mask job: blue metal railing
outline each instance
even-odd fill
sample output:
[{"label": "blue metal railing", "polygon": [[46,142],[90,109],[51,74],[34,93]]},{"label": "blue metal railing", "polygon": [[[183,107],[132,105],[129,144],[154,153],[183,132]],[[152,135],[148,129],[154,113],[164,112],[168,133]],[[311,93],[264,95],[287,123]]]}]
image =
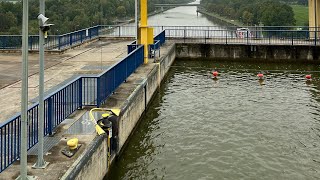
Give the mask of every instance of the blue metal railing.
[{"label": "blue metal railing", "polygon": [[[98,106],[104,103],[105,100],[114,92],[116,88],[130,76],[135,70],[139,66],[143,63],[144,55],[143,46],[140,46],[134,50],[126,57],[120,61],[97,76],[82,76],[77,78],[71,82],[45,97],[44,134],[47,135],[52,134],[54,129],[72,113],[83,106]],[[21,115],[19,114],[0,125],[0,173],[9,166],[16,160],[19,158],[20,153]],[[28,125],[27,129],[28,135],[28,150],[38,142],[38,102],[29,108],[28,113]]]},{"label": "blue metal railing", "polygon": [[152,58],[152,57],[156,57],[156,51],[157,53],[157,50],[160,57],[160,53],[161,41],[159,40],[154,40],[154,44],[149,45],[149,57]]},{"label": "blue metal railing", "polygon": [[136,41],[134,41],[128,45],[127,46],[127,53],[129,54],[139,46],[139,45],[136,44]]},{"label": "blue metal railing", "polygon": [[160,42],[160,46],[161,46],[165,43],[165,39],[166,33],[165,35],[165,30],[161,31],[158,35],[154,37],[154,40],[159,40]]},{"label": "blue metal railing", "polygon": [[[45,49],[52,50],[61,50],[66,49],[97,37],[99,36],[99,32],[100,26],[96,26],[65,34],[59,35],[51,35],[46,38],[45,43]],[[22,45],[22,36],[20,35],[0,35],[0,49],[21,49]],[[29,50],[38,50],[39,48],[39,36],[35,35],[30,35],[29,38]]]},{"label": "blue metal railing", "polygon": [[126,80],[129,75],[133,73],[136,69],[138,67],[143,63],[144,59],[144,51],[143,46],[139,46],[138,48],[133,51],[125,58],[109,68],[100,74],[98,80],[97,78],[98,88],[98,95],[97,100],[98,104],[103,104],[103,103],[120,84]]}]

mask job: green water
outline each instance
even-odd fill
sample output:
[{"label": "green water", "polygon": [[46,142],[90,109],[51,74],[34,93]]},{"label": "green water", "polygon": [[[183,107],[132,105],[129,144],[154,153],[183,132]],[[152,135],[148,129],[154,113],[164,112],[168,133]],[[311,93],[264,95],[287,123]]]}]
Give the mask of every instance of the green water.
[{"label": "green water", "polygon": [[[113,167],[107,179],[179,179],[183,180],[208,179],[320,179],[320,118],[319,114],[320,86],[319,72],[304,72],[320,70],[318,65],[286,64],[212,62],[186,61],[179,60],[174,63],[162,85],[160,91],[156,94],[140,124],[123,153]],[[218,80],[213,80],[210,74],[213,69],[219,70],[220,75]],[[259,81],[256,76],[259,71],[264,72],[266,78],[263,82]],[[313,79],[311,83],[306,83],[305,74],[313,74]]]}]

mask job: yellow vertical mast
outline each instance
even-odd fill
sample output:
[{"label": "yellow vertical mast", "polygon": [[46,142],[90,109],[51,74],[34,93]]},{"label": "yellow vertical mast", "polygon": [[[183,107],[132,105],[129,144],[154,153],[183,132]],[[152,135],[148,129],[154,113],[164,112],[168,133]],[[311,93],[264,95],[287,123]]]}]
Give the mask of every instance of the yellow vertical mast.
[{"label": "yellow vertical mast", "polygon": [[147,17],[148,19],[147,4],[147,0],[141,0],[140,3],[140,14],[141,18],[139,32],[139,44],[143,44],[144,46],[144,64],[147,64],[148,62],[149,50],[148,51],[149,44],[153,44],[153,28],[149,28],[148,26]]}]

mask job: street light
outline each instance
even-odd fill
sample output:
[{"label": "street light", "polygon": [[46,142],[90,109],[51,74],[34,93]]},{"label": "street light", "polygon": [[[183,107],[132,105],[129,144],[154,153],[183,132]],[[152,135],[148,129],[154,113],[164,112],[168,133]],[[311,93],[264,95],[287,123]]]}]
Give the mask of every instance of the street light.
[{"label": "street light", "polygon": [[36,169],[45,169],[46,167],[49,163],[45,161],[43,157],[44,135],[44,40],[47,36],[47,32],[53,24],[48,24],[47,22],[49,18],[45,17],[43,13],[44,13],[44,0],[40,0],[40,13],[38,17],[39,21],[39,107],[38,114],[39,112],[38,135],[38,152],[37,161],[32,167]]}]

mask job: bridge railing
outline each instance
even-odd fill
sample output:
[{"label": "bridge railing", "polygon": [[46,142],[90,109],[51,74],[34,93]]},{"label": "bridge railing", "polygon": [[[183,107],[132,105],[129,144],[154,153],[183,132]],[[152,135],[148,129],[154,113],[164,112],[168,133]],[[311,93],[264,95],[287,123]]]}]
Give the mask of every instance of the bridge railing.
[{"label": "bridge railing", "polygon": [[[104,103],[107,98],[114,92],[116,88],[130,76],[135,70],[139,66],[143,63],[144,55],[143,46],[139,46],[131,52],[124,58],[111,67],[107,69],[97,76],[80,76],[64,86],[45,97],[44,114],[44,134],[45,136],[53,133],[54,129],[72,113],[83,106],[99,106]],[[20,152],[21,120],[21,114],[18,114],[8,120],[0,124],[0,173],[4,170],[19,158]],[[28,108],[28,125],[27,129],[28,135],[28,150],[38,142],[38,125],[39,121],[38,114],[38,103],[37,103]]]},{"label": "bridge railing", "polygon": [[166,29],[166,38],[175,38],[183,40],[183,42],[208,43],[231,44],[267,44],[278,45],[319,45],[318,39],[310,38],[310,34],[320,34],[320,31],[298,30],[262,30],[240,31],[240,32],[232,30],[204,30],[182,29]]},{"label": "bridge railing", "polygon": [[[135,37],[136,31],[136,27],[133,25],[98,25],[93,27],[92,27],[69,33],[61,35],[48,36],[45,42],[45,49],[50,50],[63,50],[100,36],[107,37]],[[164,30],[168,30],[167,37],[191,38],[202,37],[206,33],[208,33],[206,38],[220,38],[226,34],[228,39],[236,37],[237,29],[239,27],[233,26],[224,27],[218,26],[153,26],[154,30],[154,34],[160,34]],[[295,39],[305,37],[313,40],[308,36],[316,31],[320,30],[320,27],[315,28],[303,26],[256,26],[250,27],[243,27],[249,29],[249,34],[263,34],[264,38],[268,37],[271,40],[276,38],[280,39],[284,38],[288,40],[289,34],[292,34],[294,40]],[[0,49],[21,49],[21,35],[0,35]],[[29,36],[29,50],[38,50],[39,46],[38,43],[38,36]],[[317,40],[320,37],[320,33],[318,32]],[[313,45],[318,43],[314,41]],[[232,41],[228,42],[232,44]]]},{"label": "bridge railing", "polygon": [[[100,26],[96,26],[92,27],[80,30],[65,34],[59,35],[49,35],[45,40],[45,46],[44,44],[45,49],[50,50],[61,50],[69,48],[75,45],[82,44],[82,43],[97,37],[99,36],[99,30]],[[0,49],[21,49],[22,45],[22,36],[20,35],[0,35]],[[28,41],[29,50],[38,50],[39,48],[39,36],[37,35],[30,35]]]}]

